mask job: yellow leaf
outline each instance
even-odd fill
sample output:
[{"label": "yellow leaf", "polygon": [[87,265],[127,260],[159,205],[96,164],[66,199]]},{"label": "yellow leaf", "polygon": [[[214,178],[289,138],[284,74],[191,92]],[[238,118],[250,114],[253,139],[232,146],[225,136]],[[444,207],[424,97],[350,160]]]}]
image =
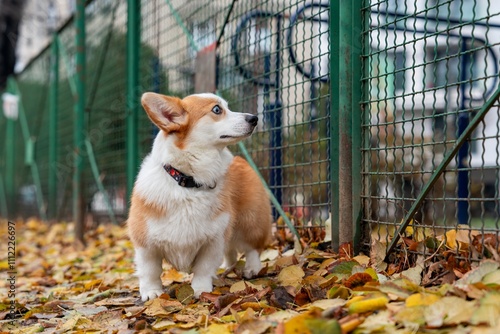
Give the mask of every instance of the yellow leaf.
[{"label": "yellow leaf", "polygon": [[181,283],[184,282],[185,278],[185,275],[181,273],[179,273],[176,269],[172,268],[169,269],[163,272],[162,276],[162,280]]},{"label": "yellow leaf", "polygon": [[405,233],[407,236],[411,236],[414,232],[413,225],[414,225],[414,221],[412,218],[409,223],[405,229]]},{"label": "yellow leaf", "polygon": [[92,321],[76,313],[74,313],[62,326],[57,328],[62,332],[64,332],[76,330],[83,330],[88,329],[92,327]]},{"label": "yellow leaf", "polygon": [[348,321],[341,324],[342,333],[348,333],[352,331],[357,328],[360,324],[362,324],[364,320],[361,318],[354,318],[356,319],[351,319]]},{"label": "yellow leaf", "polygon": [[235,328],[235,324],[211,324],[208,328],[200,330],[201,333],[206,334],[231,334]]},{"label": "yellow leaf", "polygon": [[373,279],[378,281],[378,276],[376,272],[373,268],[366,268],[364,272],[370,275]]},{"label": "yellow leaf", "polygon": [[0,261],[0,270],[5,270],[9,269],[10,266],[9,265],[7,260],[5,261]]},{"label": "yellow leaf", "polygon": [[347,301],[345,305],[347,307],[349,307],[352,303],[363,300],[366,297],[362,296],[354,296],[354,297]]},{"label": "yellow leaf", "polygon": [[101,284],[102,283],[102,279],[94,279],[96,280],[92,280],[84,284],[85,290],[91,290],[95,287]]},{"label": "yellow leaf", "polygon": [[269,306],[266,300],[262,300],[264,301],[252,302],[245,302],[240,305],[240,306],[242,310],[247,310],[245,309],[250,308],[254,310],[255,311],[259,311],[262,309],[269,307]]},{"label": "yellow leaf", "polygon": [[377,310],[385,308],[388,302],[388,298],[384,296],[380,296],[382,297],[368,298],[354,302],[350,304],[348,310],[350,314],[359,313],[363,313]]},{"label": "yellow leaf", "polygon": [[[477,235],[477,232],[472,232],[468,230],[471,229],[467,226],[459,225],[458,229],[450,230],[445,234],[446,240],[446,246],[451,249],[457,249],[457,245],[459,250],[467,250],[472,239],[474,235]],[[436,238],[440,241],[444,238],[440,236]]]},{"label": "yellow leaf", "polygon": [[310,317],[307,313],[306,314],[302,314],[292,318],[286,322],[285,321],[284,328],[284,334],[311,334],[310,330],[306,324],[305,320]]},{"label": "yellow leaf", "polygon": [[281,285],[286,286],[292,286],[296,288],[297,288],[301,285],[302,279],[305,275],[304,271],[298,266],[297,265],[293,265],[283,269],[279,274],[277,278]]},{"label": "yellow leaf", "polygon": [[442,298],[434,294],[424,293],[417,293],[412,295],[407,298],[405,303],[406,307],[422,306],[426,306],[431,305],[441,299],[439,298]]}]

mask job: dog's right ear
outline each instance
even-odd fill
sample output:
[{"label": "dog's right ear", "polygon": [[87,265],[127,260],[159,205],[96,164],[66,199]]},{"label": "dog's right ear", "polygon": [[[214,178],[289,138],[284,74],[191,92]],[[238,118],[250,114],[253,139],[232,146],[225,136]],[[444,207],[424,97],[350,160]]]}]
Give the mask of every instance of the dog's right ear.
[{"label": "dog's right ear", "polygon": [[141,103],[152,122],[158,126],[159,128],[167,133],[176,131],[186,122],[186,113],[182,106],[180,98],[172,97],[154,93],[144,93],[141,99]]}]

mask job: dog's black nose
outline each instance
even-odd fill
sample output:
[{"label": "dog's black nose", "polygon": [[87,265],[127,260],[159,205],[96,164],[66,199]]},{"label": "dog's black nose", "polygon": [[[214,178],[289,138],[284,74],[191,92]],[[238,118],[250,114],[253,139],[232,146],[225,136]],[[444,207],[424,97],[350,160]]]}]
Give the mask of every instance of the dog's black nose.
[{"label": "dog's black nose", "polygon": [[258,117],[254,115],[249,115],[245,117],[245,119],[250,125],[255,126],[257,125],[258,121]]}]

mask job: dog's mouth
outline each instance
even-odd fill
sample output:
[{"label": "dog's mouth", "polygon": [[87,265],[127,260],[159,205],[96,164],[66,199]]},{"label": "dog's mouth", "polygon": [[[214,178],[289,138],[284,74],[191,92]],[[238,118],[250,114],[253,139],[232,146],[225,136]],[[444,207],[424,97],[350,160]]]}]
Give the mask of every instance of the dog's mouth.
[{"label": "dog's mouth", "polygon": [[235,139],[244,138],[252,134],[253,130],[252,128],[252,130],[244,134],[240,135],[222,135],[221,134],[220,139]]}]

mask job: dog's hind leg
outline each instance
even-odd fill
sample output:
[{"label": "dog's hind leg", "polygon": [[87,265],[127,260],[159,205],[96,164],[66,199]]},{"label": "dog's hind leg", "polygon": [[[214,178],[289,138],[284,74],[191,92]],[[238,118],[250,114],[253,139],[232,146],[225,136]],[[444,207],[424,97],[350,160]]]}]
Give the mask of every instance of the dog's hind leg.
[{"label": "dog's hind leg", "polygon": [[245,251],[245,259],[246,261],[244,269],[243,274],[246,278],[251,278],[256,275],[258,274],[262,267],[262,265],[260,259],[260,255],[258,251],[256,249],[250,248]]}]

